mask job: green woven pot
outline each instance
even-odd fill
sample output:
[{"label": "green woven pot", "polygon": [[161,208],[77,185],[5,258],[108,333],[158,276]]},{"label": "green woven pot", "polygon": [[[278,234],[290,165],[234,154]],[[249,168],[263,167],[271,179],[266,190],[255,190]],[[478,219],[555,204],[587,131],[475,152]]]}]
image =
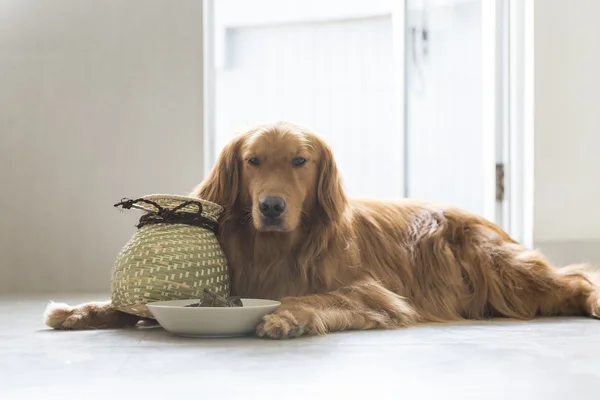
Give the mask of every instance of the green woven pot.
[{"label": "green woven pot", "polygon": [[[111,286],[111,299],[113,307],[121,311],[147,318],[153,318],[145,305],[149,302],[171,300],[199,299],[205,287],[225,297],[229,296],[229,281],[227,261],[213,230],[222,211],[222,207],[214,203],[189,197],[166,195],[149,195],[125,205],[119,204],[125,208],[137,208],[144,211],[138,230],[120,252],[114,265]],[[175,207],[179,207],[188,202],[194,202],[172,212]],[[198,219],[203,220],[203,226],[198,226]],[[156,203],[156,205],[144,203],[144,200]],[[161,209],[167,213],[160,213]]]}]

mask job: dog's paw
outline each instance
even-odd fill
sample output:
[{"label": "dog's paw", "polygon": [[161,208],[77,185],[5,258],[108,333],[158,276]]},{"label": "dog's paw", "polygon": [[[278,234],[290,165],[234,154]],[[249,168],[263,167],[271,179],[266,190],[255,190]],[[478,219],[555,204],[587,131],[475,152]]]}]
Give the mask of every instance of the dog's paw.
[{"label": "dog's paw", "polygon": [[294,315],[289,311],[282,311],[278,312],[264,316],[262,322],[257,327],[256,332],[259,337],[266,337],[276,339],[285,339],[298,337],[305,333],[306,326],[302,326]]},{"label": "dog's paw", "polygon": [[588,300],[589,304],[590,304],[589,309],[589,313],[591,317],[598,319],[600,319],[600,291],[597,291],[592,294]]},{"label": "dog's paw", "polygon": [[44,323],[55,330],[73,330],[96,329],[121,328],[135,325],[141,319],[134,315],[123,313],[113,308],[109,302],[98,302],[86,303],[75,306],[70,306],[64,303],[60,303],[50,302],[46,308],[44,315]]},{"label": "dog's paw", "polygon": [[74,312],[75,308],[64,303],[50,302],[45,309],[43,316],[45,324],[54,329],[60,330],[83,329],[82,324],[82,315]]},{"label": "dog's paw", "polygon": [[315,315],[308,312],[295,312],[288,310],[277,310],[273,313],[265,316],[257,327],[256,332],[257,336],[262,337],[276,339],[285,339],[296,338],[305,335],[312,335],[324,333],[315,328]]}]

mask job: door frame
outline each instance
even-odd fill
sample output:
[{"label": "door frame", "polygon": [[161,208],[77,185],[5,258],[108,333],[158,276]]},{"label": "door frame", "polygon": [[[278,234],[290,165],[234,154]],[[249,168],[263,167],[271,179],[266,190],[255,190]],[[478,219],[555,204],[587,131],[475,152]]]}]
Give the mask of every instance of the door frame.
[{"label": "door frame", "polygon": [[534,199],[534,83],[534,0],[505,0],[507,12],[508,35],[507,36],[509,45],[507,70],[508,78],[508,126],[505,135],[505,142],[509,144],[506,152],[507,164],[507,186],[505,229],[516,240],[528,247],[533,248]]},{"label": "door frame", "polygon": [[[499,182],[503,188],[502,200],[496,200],[495,210],[488,209],[485,217],[500,225],[511,237],[528,247],[533,247],[534,141],[534,39],[533,13],[534,0],[482,0],[482,13],[484,56],[484,74],[489,74],[484,81],[484,110],[489,113],[484,119],[484,132],[495,128],[495,135],[484,135],[484,161],[487,204],[491,204],[497,193]],[[503,177],[497,176],[494,163],[486,161],[491,159],[503,166]],[[496,49],[486,49],[485,45],[495,37]],[[485,143],[486,137],[489,141],[493,137],[494,143]],[[490,218],[493,213],[494,219]]]}]

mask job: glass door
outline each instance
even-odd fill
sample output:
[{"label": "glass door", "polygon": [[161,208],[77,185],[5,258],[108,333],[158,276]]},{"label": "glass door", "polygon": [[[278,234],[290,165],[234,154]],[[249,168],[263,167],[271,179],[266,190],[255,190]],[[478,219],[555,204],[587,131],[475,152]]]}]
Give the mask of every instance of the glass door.
[{"label": "glass door", "polygon": [[502,224],[502,193],[497,193],[496,171],[501,179],[503,134],[502,123],[502,78],[501,13],[500,2],[493,0],[406,0],[406,50],[405,55],[406,87],[405,96],[406,196],[433,200],[461,207]]}]

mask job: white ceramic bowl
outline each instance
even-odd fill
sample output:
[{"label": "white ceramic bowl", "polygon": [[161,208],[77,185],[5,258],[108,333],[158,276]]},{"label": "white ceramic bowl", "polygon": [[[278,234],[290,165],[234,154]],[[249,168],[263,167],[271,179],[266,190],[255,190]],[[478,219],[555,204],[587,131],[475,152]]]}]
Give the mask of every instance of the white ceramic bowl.
[{"label": "white ceramic bowl", "polygon": [[148,303],[147,306],[158,322],[166,330],[177,335],[191,337],[228,337],[241,336],[253,333],[263,317],[276,309],[281,303],[277,301],[258,299],[242,299],[243,307],[184,307],[199,300],[177,300]]}]

